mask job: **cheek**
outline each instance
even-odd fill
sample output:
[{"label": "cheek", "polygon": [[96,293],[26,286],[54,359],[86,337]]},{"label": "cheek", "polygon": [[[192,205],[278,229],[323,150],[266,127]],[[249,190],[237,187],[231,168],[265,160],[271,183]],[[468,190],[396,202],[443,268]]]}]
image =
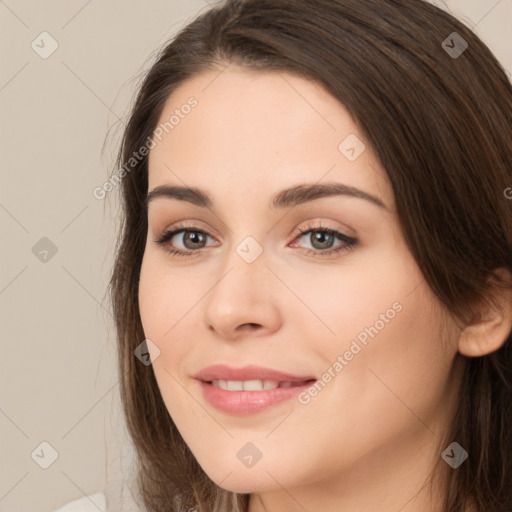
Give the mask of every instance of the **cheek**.
[{"label": "cheek", "polygon": [[[396,451],[398,457],[409,458],[420,438],[431,440],[434,432],[438,432],[436,420],[445,400],[452,356],[438,336],[435,327],[440,319],[434,314],[430,315],[423,293],[409,295],[401,300],[402,309],[376,334],[369,335],[365,346],[354,335],[340,336],[335,346],[323,345],[323,355],[329,354],[325,371],[329,368],[335,376],[323,374],[319,392],[309,398],[309,403],[299,406],[298,414],[301,420],[296,432],[282,427],[282,439],[276,439],[284,444],[296,434],[298,440],[314,431],[314,439],[301,445],[301,457],[319,468],[319,473],[335,468],[342,471],[361,459],[371,460],[385,455],[388,450]],[[366,313],[364,327],[372,327],[380,312],[385,313],[389,301],[384,301],[383,306]],[[355,332],[361,328],[352,323],[351,331]],[[338,361],[340,355],[345,363]],[[396,295],[389,299],[391,304]]]},{"label": "cheek", "polygon": [[[319,297],[319,309],[322,313],[322,319],[337,333],[318,340],[312,350],[325,364],[317,396],[310,396],[310,407],[316,417],[339,418],[338,432],[343,431],[344,446],[371,446],[374,441],[390,433],[396,434],[404,428],[426,430],[418,417],[428,421],[442,403],[456,349],[451,340],[443,339],[440,333],[442,309],[412,258],[396,258],[382,258],[388,264],[384,267],[375,261],[362,272],[332,283],[335,292],[327,299]],[[325,438],[329,439],[329,425],[323,425]],[[314,332],[309,332],[310,339],[314,339]]]},{"label": "cheek", "polygon": [[203,293],[191,279],[182,273],[178,273],[167,267],[153,253],[147,252],[143,259],[140,276],[138,296],[140,315],[145,337],[150,339],[159,349],[158,357],[152,359],[152,365],[157,382],[168,410],[173,413],[173,417],[181,411],[186,411],[190,414],[190,397],[179,384],[188,378],[184,364],[191,359],[190,353],[196,349],[197,344],[193,338],[198,331],[194,308]]},{"label": "cheek", "polygon": [[431,424],[437,412],[442,406],[451,367],[456,351],[450,347],[449,340],[442,339],[439,330],[440,314],[429,291],[424,284],[412,293],[397,300],[394,294],[370,315],[366,313],[364,323],[352,322],[350,335],[340,337],[340,341],[330,353],[331,373],[337,374],[315,398],[318,417],[339,417],[344,446],[371,446],[378,440],[383,442],[396,436],[409,436],[420,431],[428,434],[425,424]]},{"label": "cheek", "polygon": [[[383,346],[395,343],[401,344],[407,331],[414,326],[417,309],[424,309],[424,304],[416,302],[415,295],[411,292],[423,279],[419,269],[392,246],[379,251],[361,251],[356,262],[343,265],[339,269],[321,268],[314,273],[309,272],[307,279],[298,280],[292,273],[288,277],[287,282],[293,282],[293,290],[304,300],[300,305],[303,311],[291,318],[289,308],[287,319],[299,323],[301,331],[309,341],[308,350],[317,354],[325,362],[335,363],[339,355],[347,354],[347,360],[351,361],[357,359],[360,364],[368,358],[364,356],[370,346]],[[306,311],[305,316],[304,302],[314,315]]]},{"label": "cheek", "polygon": [[155,252],[150,251],[145,254],[141,267],[138,296],[140,315],[146,337],[153,339],[164,345],[160,349],[165,349],[165,344],[172,339],[174,334],[179,330],[181,319],[187,320],[186,316],[190,313],[193,306],[198,300],[200,292],[190,277],[176,271],[162,263],[161,258]]}]

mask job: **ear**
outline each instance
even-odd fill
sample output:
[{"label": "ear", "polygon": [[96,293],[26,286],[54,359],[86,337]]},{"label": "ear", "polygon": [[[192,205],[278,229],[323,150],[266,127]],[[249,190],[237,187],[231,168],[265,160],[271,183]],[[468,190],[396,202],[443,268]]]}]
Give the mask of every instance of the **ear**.
[{"label": "ear", "polygon": [[496,285],[497,281],[494,275],[488,279],[492,289],[486,298],[473,307],[473,316],[462,331],[459,338],[458,349],[461,354],[470,357],[480,357],[496,351],[503,346],[512,330],[512,275],[508,270],[500,268],[494,272],[507,284],[507,288]]}]

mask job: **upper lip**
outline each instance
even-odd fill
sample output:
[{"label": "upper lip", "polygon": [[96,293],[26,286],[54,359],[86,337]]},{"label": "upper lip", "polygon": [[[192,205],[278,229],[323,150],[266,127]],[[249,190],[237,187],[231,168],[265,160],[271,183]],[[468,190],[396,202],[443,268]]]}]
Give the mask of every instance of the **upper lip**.
[{"label": "upper lip", "polygon": [[221,364],[217,364],[203,368],[193,377],[206,383],[215,380],[245,381],[252,380],[270,380],[280,382],[300,382],[317,379],[312,376],[299,376],[286,373],[272,369],[259,366],[251,365],[240,368],[234,368]]}]

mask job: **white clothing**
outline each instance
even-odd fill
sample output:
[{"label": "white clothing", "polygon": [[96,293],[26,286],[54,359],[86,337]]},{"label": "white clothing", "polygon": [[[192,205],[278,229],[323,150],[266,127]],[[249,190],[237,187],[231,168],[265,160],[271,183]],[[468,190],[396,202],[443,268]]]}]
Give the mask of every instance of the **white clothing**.
[{"label": "white clothing", "polygon": [[62,507],[53,512],[106,512],[106,501],[104,493],[96,493],[91,495],[80,498],[68,503]]}]

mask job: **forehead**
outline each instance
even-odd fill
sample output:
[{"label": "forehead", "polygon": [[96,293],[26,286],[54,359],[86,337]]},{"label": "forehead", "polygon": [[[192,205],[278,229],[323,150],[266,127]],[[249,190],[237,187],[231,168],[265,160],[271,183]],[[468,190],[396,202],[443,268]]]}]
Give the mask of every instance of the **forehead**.
[{"label": "forehead", "polygon": [[[159,120],[160,139],[153,137],[156,144],[149,154],[149,189],[168,183],[180,184],[179,179],[192,186],[209,186],[213,191],[217,186],[226,192],[233,191],[251,193],[262,191],[272,183],[272,190],[301,182],[337,181],[378,193],[389,205],[392,195],[385,174],[375,159],[370,147],[344,106],[320,85],[290,73],[253,71],[231,66],[225,69],[207,71],[185,82],[168,97]],[[350,160],[344,152],[355,143],[367,146],[356,160]]]}]

